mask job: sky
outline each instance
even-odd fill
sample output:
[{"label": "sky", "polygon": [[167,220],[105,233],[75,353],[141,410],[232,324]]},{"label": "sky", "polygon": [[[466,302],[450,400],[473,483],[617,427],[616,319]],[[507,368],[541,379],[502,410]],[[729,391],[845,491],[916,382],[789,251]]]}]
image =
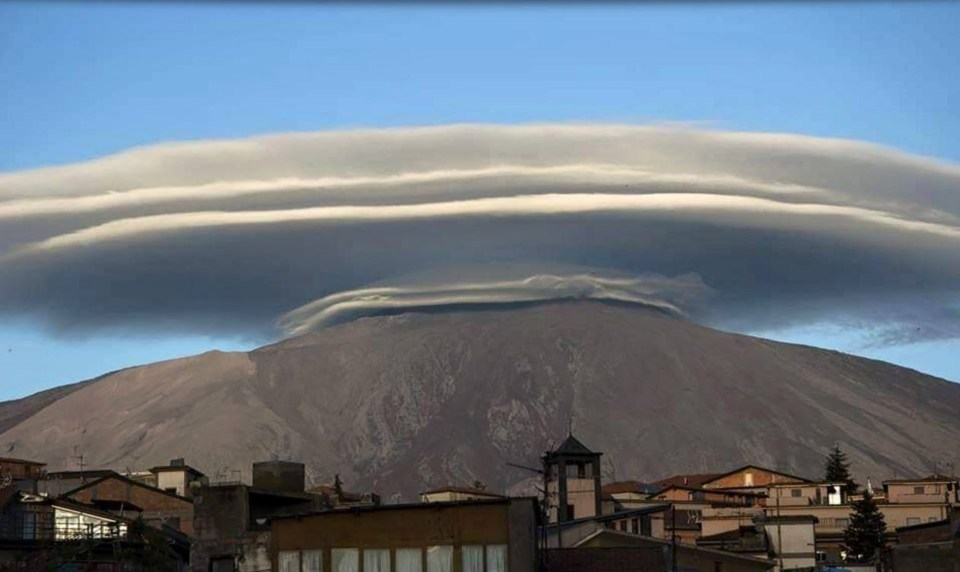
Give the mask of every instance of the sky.
[{"label": "sky", "polygon": [[[960,43],[951,25],[960,19],[960,5],[949,3],[796,2],[617,4],[598,6],[534,4],[527,6],[420,5],[114,2],[0,2],[0,175],[71,165],[158,144],[238,139],[271,134],[466,124],[674,125],[727,132],[779,133],[876,144],[896,151],[895,160],[912,165],[903,180],[933,180],[932,204],[948,214],[959,193],[954,175],[930,174],[960,164],[960,80],[951,72]],[[173,288],[178,298],[190,298],[192,283],[202,292],[204,275],[180,250],[166,259],[139,242],[120,250],[70,251],[44,262],[0,259],[0,330],[0,399],[14,398],[123,367],[214,349],[250,349],[279,335],[237,316],[260,290],[253,287],[210,311],[131,287],[129,276],[154,276],[138,265],[178,259],[181,282],[158,280],[154,289]],[[942,269],[954,261],[947,251],[928,275],[885,252],[866,271],[899,270],[889,260],[938,285],[936,291],[901,281],[866,292],[865,299],[878,299],[868,320],[863,312],[834,321],[825,306],[779,322],[737,297],[711,323],[719,327],[884,359],[960,382],[956,324],[936,323],[937,336],[887,336],[875,319],[894,298],[944,298],[942,305],[913,308],[895,320],[900,327],[929,329],[935,317],[957,309],[955,276]],[[160,185],[201,184],[227,177],[242,160],[259,165],[257,157],[210,145],[204,148],[238,162],[222,167],[171,154],[172,172],[151,171]],[[295,174],[352,176],[381,168],[357,142],[316,142],[331,157],[342,147],[347,160],[365,156],[364,169],[314,171],[307,151]],[[315,299],[391,277],[350,267],[351,278],[298,276],[316,288]],[[0,249],[57,234],[43,234],[31,219],[0,218]],[[8,178],[11,198],[26,191],[56,195],[73,192],[63,182],[83,179],[85,171],[76,178]],[[589,262],[634,274],[646,271],[635,259],[625,264],[622,250],[605,258],[587,249],[580,257],[549,262],[582,265]],[[84,191],[99,194],[140,173],[127,164]],[[424,145],[422,153],[442,155],[449,148],[469,150],[470,133]],[[708,142],[701,152],[725,157],[746,142]],[[551,140],[531,137],[520,151],[534,158]],[[250,248],[278,237],[217,237]],[[856,187],[847,170],[837,170],[830,188]],[[127,274],[127,280],[97,274],[105,259]],[[920,258],[939,243],[918,241],[905,256]],[[577,133],[576,149],[593,149],[598,135]],[[639,133],[629,144],[658,146],[660,135]],[[399,157],[411,144],[371,140]],[[824,284],[844,265],[816,266]],[[845,166],[874,151],[857,147],[845,155]],[[320,246],[361,240],[349,230]],[[776,140],[770,149],[797,154],[797,146]],[[306,287],[282,302],[308,302]],[[807,180],[814,175],[777,171],[773,175]],[[873,253],[851,238],[849,252]],[[790,304],[815,306],[822,300],[790,299]],[[897,215],[927,206],[916,200]],[[415,243],[404,259],[419,262]],[[858,195],[843,206],[861,205],[868,199]],[[670,276],[700,269],[675,267]],[[736,173],[756,174],[737,162]],[[784,287],[783,277],[766,285]],[[284,282],[273,267],[272,281]]]}]

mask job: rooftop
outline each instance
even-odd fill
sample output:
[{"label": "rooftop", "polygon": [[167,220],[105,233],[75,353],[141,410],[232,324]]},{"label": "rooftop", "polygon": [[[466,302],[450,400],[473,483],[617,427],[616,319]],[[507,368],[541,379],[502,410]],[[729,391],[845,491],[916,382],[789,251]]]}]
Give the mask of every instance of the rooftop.
[{"label": "rooftop", "polygon": [[883,481],[883,485],[885,486],[889,484],[902,484],[925,483],[948,483],[960,481],[960,477],[935,474],[920,478],[914,478],[894,479]]},{"label": "rooftop", "polygon": [[676,485],[696,487],[700,487],[704,483],[715,479],[721,475],[718,473],[709,473],[707,474],[686,474],[676,475],[652,482],[649,486],[657,490],[662,490],[671,486]]},{"label": "rooftop", "polygon": [[492,497],[504,497],[504,495],[484,489],[472,487],[450,486],[446,486],[425,491],[420,494],[435,494],[448,492],[477,495]]},{"label": "rooftop", "polygon": [[648,494],[655,492],[657,489],[647,484],[634,480],[622,481],[609,483],[602,485],[601,490],[602,494],[607,495],[627,493]]}]

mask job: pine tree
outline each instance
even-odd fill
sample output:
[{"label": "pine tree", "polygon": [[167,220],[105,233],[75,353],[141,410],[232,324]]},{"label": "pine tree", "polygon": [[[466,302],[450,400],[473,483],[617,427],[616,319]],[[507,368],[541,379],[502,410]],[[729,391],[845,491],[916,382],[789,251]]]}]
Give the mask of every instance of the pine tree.
[{"label": "pine tree", "polygon": [[343,494],[342,482],[340,478],[339,474],[335,474],[334,489],[336,497],[336,501],[339,503],[341,501]]},{"label": "pine tree", "polygon": [[845,492],[847,496],[856,492],[858,488],[858,484],[854,481],[850,473],[849,468],[850,463],[847,460],[846,454],[840,450],[839,445],[835,445],[828,456],[825,467],[825,481],[831,483],[845,483]]},{"label": "pine tree", "polygon": [[844,548],[847,553],[847,560],[858,562],[869,562],[878,556],[884,544],[883,536],[886,529],[886,525],[883,514],[879,511],[877,505],[869,491],[865,491],[861,500],[853,504],[854,511],[851,516],[850,523],[844,533]]}]

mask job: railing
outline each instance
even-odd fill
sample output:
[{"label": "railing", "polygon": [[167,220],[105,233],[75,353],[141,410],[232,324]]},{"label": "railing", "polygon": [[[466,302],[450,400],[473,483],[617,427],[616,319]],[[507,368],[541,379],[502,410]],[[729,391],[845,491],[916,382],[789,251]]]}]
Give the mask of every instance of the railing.
[{"label": "railing", "polygon": [[62,541],[96,539],[114,539],[126,537],[127,531],[126,523],[91,523],[87,524],[73,523],[58,523],[44,522],[28,523],[20,522],[18,523],[4,523],[0,528],[0,539],[8,540],[47,541],[51,540]]}]

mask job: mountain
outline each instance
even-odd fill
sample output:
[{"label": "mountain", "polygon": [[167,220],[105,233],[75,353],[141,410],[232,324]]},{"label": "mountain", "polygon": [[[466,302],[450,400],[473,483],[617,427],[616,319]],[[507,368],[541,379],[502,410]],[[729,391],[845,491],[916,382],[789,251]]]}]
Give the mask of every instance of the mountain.
[{"label": "mountain", "polygon": [[213,478],[232,479],[237,468],[248,478],[251,462],[275,458],[304,460],[311,481],[329,481],[339,472],[348,488],[411,496],[429,486],[482,482],[500,491],[530,476],[504,463],[537,464],[540,453],[566,435],[571,420],[577,437],[603,454],[608,478],[649,480],[680,472],[718,472],[751,463],[818,478],[826,451],[838,441],[848,453],[859,478],[931,473],[934,463],[960,463],[960,386],[905,368],[835,352],[717,331],[643,307],[587,301],[571,301],[507,308],[460,309],[363,318],[245,353],[215,352],[118,371],[90,381],[0,405],[0,455],[41,459],[53,469],[72,468],[74,455],[82,452],[86,466],[142,469],[182,456]]}]

